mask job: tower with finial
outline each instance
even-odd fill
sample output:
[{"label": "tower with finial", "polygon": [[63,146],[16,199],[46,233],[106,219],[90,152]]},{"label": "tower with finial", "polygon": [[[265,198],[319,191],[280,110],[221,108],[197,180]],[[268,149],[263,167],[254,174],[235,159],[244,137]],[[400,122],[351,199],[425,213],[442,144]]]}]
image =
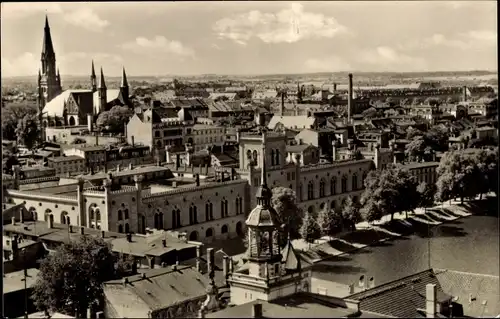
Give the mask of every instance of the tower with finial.
[{"label": "tower with finial", "polygon": [[39,87],[39,107],[40,112],[48,102],[61,93],[62,89],[60,76],[56,67],[56,59],[48,19],[46,15],[45,23],[41,57],[41,72],[38,83]]},{"label": "tower with finial", "polygon": [[94,63],[94,62],[92,59],[91,72],[90,80],[91,84],[91,88],[92,92],[96,92],[97,90],[97,80],[95,72]]},{"label": "tower with finial", "polygon": [[[301,277],[300,257],[293,249],[290,240],[283,251],[280,245],[280,236],[283,226],[279,216],[271,204],[272,192],[267,186],[266,165],[265,166],[266,156],[261,156],[261,184],[256,193],[257,205],[250,213],[246,221],[248,246],[246,254],[247,262],[240,270],[233,271],[229,280],[231,288],[231,302],[237,305],[247,303],[259,299],[269,301],[297,292],[297,285],[303,288],[303,281],[308,279]],[[265,154],[266,132],[262,130],[262,154]]]},{"label": "tower with finial", "polygon": [[106,106],[107,102],[107,88],[105,82],[103,71],[102,67],[101,66],[100,73],[100,79],[97,90],[98,90],[98,101],[99,99],[98,109],[96,113],[101,113],[101,112],[105,111]]},{"label": "tower with finial", "polygon": [[125,104],[128,104],[129,94],[129,87],[125,70],[124,66],[122,72],[122,77],[120,87],[120,92],[122,99]]}]

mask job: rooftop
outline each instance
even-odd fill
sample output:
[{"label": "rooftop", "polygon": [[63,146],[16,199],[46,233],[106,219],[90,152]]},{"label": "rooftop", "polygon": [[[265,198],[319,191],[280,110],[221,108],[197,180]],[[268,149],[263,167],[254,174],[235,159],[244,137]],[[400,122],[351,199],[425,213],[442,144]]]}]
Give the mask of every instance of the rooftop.
[{"label": "rooftop", "polygon": [[322,318],[338,318],[356,315],[357,311],[341,307],[332,303],[314,297],[314,295],[307,293],[296,293],[296,294],[268,302],[259,300],[224,309],[214,313],[206,314],[206,318],[251,318],[253,314],[253,305],[258,304],[262,304],[262,310],[263,318],[305,318],[309,317]]},{"label": "rooftop", "polygon": [[137,299],[141,300],[152,310],[163,309],[175,304],[181,302],[206,295],[206,289],[210,281],[193,267],[180,265],[175,267],[168,267],[148,270],[146,273],[128,277],[128,283],[124,284],[123,279],[109,281],[103,284],[106,295],[106,297],[111,303],[120,300],[121,303],[127,303],[132,304],[137,302]]},{"label": "rooftop", "polygon": [[[5,294],[18,291],[20,290],[24,290],[24,270],[13,272],[3,275],[3,293]],[[29,288],[33,286],[36,281],[37,276],[40,270],[33,268],[29,268],[31,269],[27,269],[27,278],[26,276],[27,281],[26,286]]]},{"label": "rooftop", "polygon": [[402,167],[404,169],[409,169],[407,170],[423,168],[435,167],[439,166],[439,162],[412,162],[414,163],[403,164]]},{"label": "rooftop", "polygon": [[57,157],[52,157],[48,158],[48,161],[57,162],[75,161],[82,160],[82,161],[85,160],[83,157],[77,156],[59,156]]}]

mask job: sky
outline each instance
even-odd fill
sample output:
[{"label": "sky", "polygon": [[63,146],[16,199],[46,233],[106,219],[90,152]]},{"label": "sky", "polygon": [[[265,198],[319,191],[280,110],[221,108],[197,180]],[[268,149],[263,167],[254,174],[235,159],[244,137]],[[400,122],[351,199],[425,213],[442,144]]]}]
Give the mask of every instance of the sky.
[{"label": "sky", "polygon": [[105,75],[118,76],[123,65],[130,76],[192,75],[203,74],[266,74],[356,71],[383,72],[497,70],[497,30],[496,1],[326,1],[290,2],[286,1],[210,2],[149,2],[61,3],[53,2],[1,3],[1,65],[2,77],[36,75],[39,68],[45,18],[48,14],[57,63],[62,75],[89,75],[92,58],[97,68],[103,67]]}]

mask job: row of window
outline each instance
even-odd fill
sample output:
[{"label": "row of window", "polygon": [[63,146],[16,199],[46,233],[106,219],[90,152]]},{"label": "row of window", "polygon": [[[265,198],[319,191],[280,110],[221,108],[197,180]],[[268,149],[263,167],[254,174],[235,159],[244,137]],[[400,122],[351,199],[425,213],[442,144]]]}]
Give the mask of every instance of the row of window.
[{"label": "row of window", "polygon": [[[189,225],[193,225],[199,223],[198,218],[198,209],[196,205],[192,204],[189,208]],[[174,209],[172,212],[172,228],[174,229],[182,227],[181,220],[181,213],[180,209]],[[154,214],[154,228],[159,229],[164,229],[164,215],[161,211]],[[205,204],[205,221],[210,221],[214,220],[213,205],[210,201]],[[225,218],[229,216],[229,211],[228,207],[229,203],[225,198],[221,202],[220,218]],[[241,197],[237,197],[235,201],[236,210],[235,211],[236,214],[243,214],[243,201]]]},{"label": "row of window", "polygon": [[[311,200],[315,199],[315,182],[312,180],[307,183],[307,200]],[[362,188],[362,184],[358,183],[358,178],[357,174],[353,174],[351,178],[352,178],[351,185],[351,191],[357,190]],[[336,195],[337,193],[337,177],[332,177],[330,181],[330,191],[329,196]],[[326,197],[326,181],[322,178],[319,183],[319,198]],[[345,193],[348,192],[348,178],[344,175],[341,179],[341,193]],[[299,184],[299,190],[298,195],[300,200],[302,201],[302,184]],[[363,180],[367,177],[364,173]]]},{"label": "row of window", "polygon": [[[183,135],[183,133],[182,129],[176,129],[174,130],[164,130],[163,133],[163,137],[174,136],[179,136]],[[159,131],[155,131],[155,138],[160,138],[161,136],[161,132]]]}]

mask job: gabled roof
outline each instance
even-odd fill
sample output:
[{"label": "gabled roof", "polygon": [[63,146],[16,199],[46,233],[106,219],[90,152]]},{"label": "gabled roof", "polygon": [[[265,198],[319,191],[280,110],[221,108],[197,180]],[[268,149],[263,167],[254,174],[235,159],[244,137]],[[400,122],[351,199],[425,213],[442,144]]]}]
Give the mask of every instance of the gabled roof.
[{"label": "gabled roof", "polygon": [[444,302],[450,300],[452,297],[444,293],[442,288],[432,269],[431,269],[385,284],[352,295],[347,298],[360,301],[360,311],[367,311],[388,316],[403,318],[411,318],[422,317],[418,309],[426,309],[426,284],[436,284],[436,294],[438,302]]},{"label": "gabled roof", "polygon": [[271,119],[268,125],[268,129],[274,129],[278,123],[280,123],[287,128],[291,129],[298,128],[311,128],[316,122],[316,118],[303,115],[293,116],[282,116],[274,115]]},{"label": "gabled roof", "polygon": [[64,108],[65,104],[68,100],[72,94],[77,93],[80,95],[87,94],[92,95],[92,90],[66,90],[54,98],[49,102],[45,106],[42,112],[46,114],[43,115],[52,117],[55,116],[62,117],[64,112]]},{"label": "gabled roof", "polygon": [[284,264],[284,268],[291,271],[295,270],[299,270],[301,267],[301,259],[299,255],[298,255],[293,247],[292,243],[290,239],[288,239],[287,243],[282,252],[282,263]]},{"label": "gabled roof", "polygon": [[[499,281],[499,277],[497,276],[469,273],[449,270],[436,269],[435,274],[444,292],[449,295],[459,299],[456,301],[462,305],[464,311],[464,315],[472,317],[493,317],[500,314],[500,304]],[[470,294],[474,300],[469,301]],[[483,303],[486,301],[485,306]]]}]

